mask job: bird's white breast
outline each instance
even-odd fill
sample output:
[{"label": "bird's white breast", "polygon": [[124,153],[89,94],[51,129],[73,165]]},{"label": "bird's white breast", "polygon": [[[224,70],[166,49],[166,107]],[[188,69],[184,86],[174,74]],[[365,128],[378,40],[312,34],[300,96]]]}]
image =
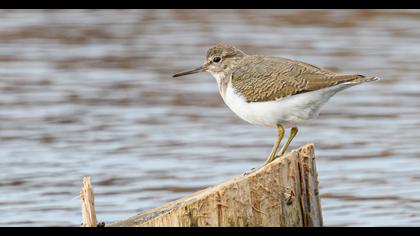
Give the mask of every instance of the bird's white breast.
[{"label": "bird's white breast", "polygon": [[[275,127],[280,124],[287,128],[295,126],[302,122],[316,117],[319,113],[320,107],[332,96],[337,92],[347,87],[352,86],[351,84],[342,84],[319,90],[304,93],[291,96],[273,101],[259,102],[247,102],[245,98],[233,88],[231,83],[229,82],[225,93],[220,92],[221,95],[224,101],[229,108],[242,119],[252,124],[267,127]],[[219,91],[221,91],[220,86],[221,74],[213,74],[219,85]]]}]

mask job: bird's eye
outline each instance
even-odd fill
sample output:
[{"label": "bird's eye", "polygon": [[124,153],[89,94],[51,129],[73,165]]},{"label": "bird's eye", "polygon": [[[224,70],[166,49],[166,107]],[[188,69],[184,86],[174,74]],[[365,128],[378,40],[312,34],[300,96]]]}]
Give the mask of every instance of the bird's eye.
[{"label": "bird's eye", "polygon": [[215,57],[211,60],[216,63],[220,62],[221,61],[221,57],[215,56],[217,57]]}]

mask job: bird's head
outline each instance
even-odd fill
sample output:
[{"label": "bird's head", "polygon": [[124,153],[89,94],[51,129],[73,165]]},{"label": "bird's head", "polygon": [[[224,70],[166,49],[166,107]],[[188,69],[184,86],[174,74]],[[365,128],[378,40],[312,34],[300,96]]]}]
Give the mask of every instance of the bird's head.
[{"label": "bird's head", "polygon": [[240,50],[230,45],[226,44],[218,44],[208,49],[205,60],[203,65],[195,69],[175,74],[173,77],[177,77],[195,73],[204,72],[209,72],[213,74],[222,73],[236,66],[237,64],[246,54]]}]

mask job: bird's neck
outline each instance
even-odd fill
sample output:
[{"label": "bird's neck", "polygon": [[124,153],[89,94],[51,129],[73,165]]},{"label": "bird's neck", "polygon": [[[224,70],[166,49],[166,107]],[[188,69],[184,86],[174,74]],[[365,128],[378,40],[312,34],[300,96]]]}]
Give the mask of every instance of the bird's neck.
[{"label": "bird's neck", "polygon": [[231,58],[229,62],[231,63],[229,65],[224,71],[220,72],[210,72],[216,80],[219,88],[219,91],[224,100],[225,97],[227,88],[230,82],[231,76],[233,71],[238,68],[243,60],[249,57],[249,56],[243,53],[241,55],[234,58]]},{"label": "bird's neck", "polygon": [[225,99],[226,92],[228,85],[230,76],[228,75],[224,72],[211,72],[212,76],[214,77],[217,82],[219,90],[219,92],[223,99],[224,97]]}]

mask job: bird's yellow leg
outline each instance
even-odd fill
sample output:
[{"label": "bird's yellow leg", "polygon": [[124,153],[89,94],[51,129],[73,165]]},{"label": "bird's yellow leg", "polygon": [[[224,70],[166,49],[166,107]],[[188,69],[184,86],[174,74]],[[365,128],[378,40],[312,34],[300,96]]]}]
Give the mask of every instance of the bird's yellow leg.
[{"label": "bird's yellow leg", "polygon": [[278,133],[276,142],[275,143],[269,156],[266,161],[264,165],[266,165],[275,159],[276,153],[280,144],[282,139],[283,139],[284,133],[284,129],[282,125],[278,125],[277,128]]},{"label": "bird's yellow leg", "polygon": [[290,134],[286,143],[284,144],[279,153],[279,156],[282,156],[285,152],[291,142],[298,132],[298,128],[297,127],[293,127],[291,130]]}]

